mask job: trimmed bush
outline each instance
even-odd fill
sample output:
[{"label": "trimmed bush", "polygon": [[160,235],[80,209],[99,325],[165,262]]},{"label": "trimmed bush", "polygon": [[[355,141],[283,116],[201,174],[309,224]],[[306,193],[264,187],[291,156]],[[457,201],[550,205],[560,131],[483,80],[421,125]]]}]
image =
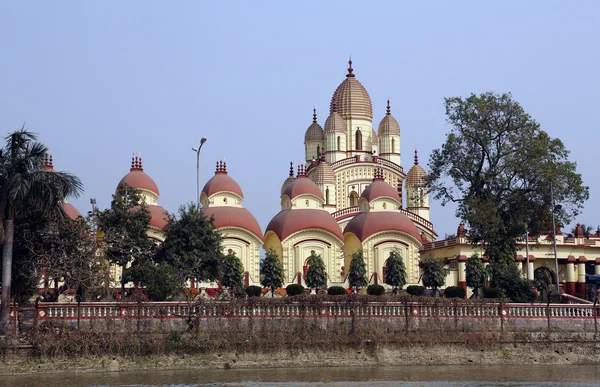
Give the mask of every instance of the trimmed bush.
[{"label": "trimmed bush", "polygon": [[409,295],[416,296],[422,296],[425,294],[425,290],[423,286],[415,285],[411,285],[407,287],[406,291]]},{"label": "trimmed bush", "polygon": [[288,296],[294,296],[304,294],[304,288],[302,285],[296,284],[291,284],[286,287],[286,292]]},{"label": "trimmed bush", "polygon": [[503,295],[501,289],[497,288],[483,288],[483,292],[484,298],[491,299],[496,299],[503,298]]},{"label": "trimmed bush", "polygon": [[378,285],[372,284],[367,287],[367,294],[369,295],[380,296],[384,294],[385,290],[383,286],[382,285]]},{"label": "trimmed bush", "polygon": [[344,287],[340,286],[332,286],[327,289],[327,294],[330,295],[346,295],[346,290]]},{"label": "trimmed bush", "polygon": [[445,289],[444,294],[445,298],[465,298],[466,294],[466,290],[464,288],[456,286],[450,286]]},{"label": "trimmed bush", "polygon": [[260,297],[262,293],[262,288],[258,286],[254,285],[250,285],[252,286],[248,286],[245,290],[246,295],[249,297]]}]

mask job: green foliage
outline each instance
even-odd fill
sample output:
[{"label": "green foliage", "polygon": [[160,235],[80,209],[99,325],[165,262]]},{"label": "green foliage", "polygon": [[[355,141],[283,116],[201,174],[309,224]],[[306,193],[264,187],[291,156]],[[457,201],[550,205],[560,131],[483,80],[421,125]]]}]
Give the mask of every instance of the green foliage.
[{"label": "green foliage", "polygon": [[401,255],[398,250],[393,250],[390,254],[386,263],[386,271],[385,282],[389,285],[393,287],[395,294],[399,288],[406,284],[406,269]]},{"label": "green foliage", "polygon": [[[475,243],[483,243],[490,262],[512,263],[516,254],[516,240],[527,232],[536,236],[552,229],[551,214],[554,209],[559,224],[566,224],[579,213],[584,203],[589,198],[589,188],[583,185],[582,176],[576,172],[576,164],[568,160],[569,153],[560,140],[551,138],[523,109],[509,94],[496,94],[490,92],[479,95],[472,95],[467,98],[449,98],[445,100],[447,121],[452,126],[441,149],[433,150],[430,160],[429,186],[434,198],[442,200],[443,204],[450,202],[457,202],[457,215],[469,224],[469,238]],[[554,208],[550,198],[552,186],[556,203],[562,205]]]},{"label": "green foliage", "polygon": [[235,254],[233,251],[225,256],[222,260],[222,277],[221,282],[223,287],[229,288],[232,294],[237,293],[241,293],[240,290],[244,287],[243,280],[244,270],[243,265],[239,258]]},{"label": "green foliage", "polygon": [[302,285],[296,284],[291,284],[286,287],[286,294],[289,296],[293,296],[300,295],[304,294],[304,288]]},{"label": "green foliage", "polygon": [[445,284],[446,277],[449,271],[445,266],[442,259],[436,258],[431,256],[423,257],[422,264],[422,269],[423,273],[422,278],[423,285],[426,287],[430,287],[434,290],[434,294],[437,289],[441,287]]},{"label": "green foliage", "polygon": [[344,287],[340,286],[332,286],[327,289],[327,294],[330,295],[347,295],[346,290]]},{"label": "green foliage", "polygon": [[425,289],[423,286],[417,285],[409,285],[406,290],[409,295],[416,296],[423,296],[425,293]]},{"label": "green foliage", "polygon": [[144,289],[151,301],[164,301],[169,299],[178,294],[183,290],[174,267],[165,262],[156,263],[151,261],[145,261],[137,265],[133,266],[130,272],[130,276],[136,280]]},{"label": "green foliage", "polygon": [[372,284],[367,287],[367,294],[369,295],[380,296],[384,294],[385,292],[385,288],[381,285]]},{"label": "green foliage", "polygon": [[542,299],[546,299],[551,289],[553,289],[553,280],[552,273],[549,268],[544,267],[540,267],[534,271],[534,285],[539,292]]},{"label": "green foliage", "polygon": [[275,289],[282,287],[284,278],[283,266],[277,254],[273,249],[269,249],[266,253],[265,259],[261,261],[260,266],[261,281],[261,285],[266,288],[270,288],[273,297]]},{"label": "green foliage", "polygon": [[491,288],[483,288],[483,294],[484,298],[489,299],[499,299],[504,297],[502,290],[498,288],[493,288],[489,287]]},{"label": "green foliage", "polygon": [[305,281],[307,285],[307,287],[316,289],[317,290],[320,288],[326,288],[327,284],[327,276],[325,266],[321,256],[313,252],[309,258],[308,262],[309,266],[307,272]]},{"label": "green foliage", "polygon": [[357,290],[366,287],[368,283],[367,281],[366,270],[362,249],[352,254],[348,276],[348,280],[351,286]]},{"label": "green foliage", "polygon": [[485,286],[487,282],[487,273],[482,259],[476,254],[475,254],[469,258],[466,263],[466,285],[472,288],[476,298],[480,297],[479,296],[479,290]]},{"label": "green foliage", "polygon": [[490,283],[491,287],[502,289],[503,296],[516,303],[527,303],[535,301],[535,294],[531,288],[530,281],[522,278],[520,270],[515,263],[492,262],[488,267],[491,279]]},{"label": "green foliage", "polygon": [[165,227],[166,239],[159,248],[155,257],[156,262],[164,262],[174,268],[178,286],[183,289],[187,280],[192,279],[208,282],[217,281],[220,277],[220,268],[222,255],[222,235],[214,229],[213,219],[207,219],[195,204],[191,203],[179,208],[177,216],[171,217]]},{"label": "green foliage", "polygon": [[249,285],[251,286],[246,287],[245,292],[248,297],[260,297],[262,294],[262,288],[258,286],[254,285]]},{"label": "green foliage", "polygon": [[456,286],[450,286],[445,289],[444,294],[445,298],[465,298],[466,294],[466,290],[464,288]]}]

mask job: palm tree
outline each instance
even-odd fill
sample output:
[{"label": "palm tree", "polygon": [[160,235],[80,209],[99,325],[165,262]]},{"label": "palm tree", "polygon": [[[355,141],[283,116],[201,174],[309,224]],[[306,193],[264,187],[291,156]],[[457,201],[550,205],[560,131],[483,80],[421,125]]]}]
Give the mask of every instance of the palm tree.
[{"label": "palm tree", "polygon": [[[582,229],[583,234],[585,238],[589,238],[589,236],[592,232],[594,227],[590,226],[587,225],[583,223],[580,225]],[[570,237],[576,236],[577,234],[577,226],[579,226],[579,224],[572,228],[570,233]]]},{"label": "palm tree", "polygon": [[0,230],[0,241],[3,245],[2,250],[2,290],[0,316],[0,333],[4,332],[8,326],[11,288],[12,263],[14,228],[14,219],[19,217],[19,213],[27,211],[35,211],[46,217],[63,217],[62,202],[69,196],[77,196],[84,190],[81,181],[74,175],[63,172],[49,172],[42,168],[48,151],[46,146],[38,142],[35,134],[25,130],[24,126],[19,130],[7,135],[5,145],[0,151],[0,219],[2,223]]}]

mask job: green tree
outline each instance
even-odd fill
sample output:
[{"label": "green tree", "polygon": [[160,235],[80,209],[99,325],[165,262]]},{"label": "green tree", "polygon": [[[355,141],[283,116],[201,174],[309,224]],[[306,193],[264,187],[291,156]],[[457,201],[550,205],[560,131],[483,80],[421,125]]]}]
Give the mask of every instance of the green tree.
[{"label": "green tree", "polygon": [[361,288],[366,287],[368,283],[366,273],[366,269],[364,259],[363,252],[364,251],[360,250],[353,253],[351,260],[349,269],[348,280],[351,286],[357,291]]},{"label": "green tree", "polygon": [[265,259],[260,262],[261,284],[264,288],[270,288],[272,297],[274,297],[274,293],[275,289],[283,287],[284,273],[282,264],[275,250],[269,249],[266,253]]},{"label": "green tree", "polygon": [[472,287],[475,298],[479,298],[480,294],[479,295],[480,290],[486,285],[487,281],[487,273],[482,259],[476,254],[474,254],[467,260],[466,265],[466,282],[467,286]]},{"label": "green tree", "polygon": [[394,294],[398,294],[398,289],[406,284],[406,269],[401,255],[398,250],[393,250],[390,254],[386,262],[386,271],[385,282],[391,286],[392,286]]},{"label": "green tree", "polygon": [[521,271],[515,264],[491,264],[487,267],[490,279],[490,286],[501,290],[504,297],[509,298],[512,302],[519,303],[527,303],[535,301],[535,294],[531,288],[531,284],[529,280],[523,278]]},{"label": "green tree", "polygon": [[[569,153],[559,139],[551,138],[523,109],[509,94],[497,94],[489,92],[479,95],[472,95],[467,98],[449,98],[445,100],[447,121],[452,126],[441,149],[434,150],[430,159],[429,185],[433,198],[442,200],[443,204],[454,201],[457,205],[457,215],[469,225],[469,237],[473,243],[482,243],[489,259],[491,276],[503,274],[505,278],[496,282],[506,282],[506,276],[515,271],[508,266],[515,266],[516,241],[526,233],[536,235],[552,230],[551,217],[553,210],[559,224],[565,224],[578,214],[589,195],[589,188],[583,184],[581,175],[576,172],[576,164],[568,159]],[[559,205],[553,206],[551,192]],[[516,284],[517,277],[510,280]]]},{"label": "green tree", "polygon": [[221,278],[222,286],[227,287],[232,295],[239,295],[243,294],[244,284],[244,268],[242,262],[232,251],[223,257],[221,271],[222,271]]},{"label": "green tree", "polygon": [[534,285],[540,293],[540,297],[542,300],[547,299],[548,295],[550,291],[553,287],[553,281],[552,272],[548,268],[544,267],[540,267],[534,271]]},{"label": "green tree", "polygon": [[316,255],[316,253],[312,252],[309,258],[309,265],[306,276],[306,283],[307,287],[315,289],[317,293],[320,288],[325,288],[327,285],[327,275],[325,266],[323,261],[320,255]]},{"label": "green tree", "polygon": [[438,289],[444,285],[447,276],[449,271],[445,266],[442,259],[437,258],[430,256],[425,256],[422,261],[422,281],[424,286],[433,288],[434,296],[438,293]]},{"label": "green tree", "polygon": [[178,275],[175,268],[166,262],[143,261],[142,263],[136,265],[131,268],[130,277],[141,285],[151,301],[165,301],[180,293],[183,289],[182,281]]},{"label": "green tree", "polygon": [[122,270],[121,281],[121,294],[124,295],[125,284],[132,280],[137,280],[130,275],[136,272],[135,266],[144,264],[150,260],[155,252],[156,244],[148,237],[147,232],[151,216],[140,192],[124,184],[119,187],[113,197],[110,208],[97,213],[98,228],[102,232],[105,258],[113,264],[120,266]]},{"label": "green tree", "polygon": [[[46,146],[36,141],[37,136],[23,129],[13,132],[6,137],[5,145],[0,151],[0,215],[2,223],[0,228],[3,245],[2,250],[2,290],[0,312],[0,334],[7,330],[9,322],[9,313],[13,259],[14,237],[14,223],[25,211],[36,211],[48,217],[64,217],[61,204],[62,200],[70,196],[77,196],[84,190],[81,181],[73,175],[65,172],[59,172],[47,173],[43,168],[47,151]],[[22,212],[17,211],[22,208]]]}]

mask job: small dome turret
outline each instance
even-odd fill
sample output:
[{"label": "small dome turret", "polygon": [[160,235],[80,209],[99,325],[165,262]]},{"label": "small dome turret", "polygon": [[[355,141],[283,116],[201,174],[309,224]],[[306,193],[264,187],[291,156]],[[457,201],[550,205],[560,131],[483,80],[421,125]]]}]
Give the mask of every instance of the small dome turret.
[{"label": "small dome turret", "polygon": [[218,193],[227,192],[232,193],[242,199],[244,198],[242,190],[236,181],[227,174],[227,166],[225,162],[219,161],[216,165],[215,175],[207,182],[201,192],[201,197],[209,198]]},{"label": "small dome turret", "polygon": [[337,107],[337,103],[335,97],[332,103],[332,109],[330,114],[325,123],[325,130],[324,128],[325,133],[341,133],[346,134],[346,123],[343,117],[339,113]]},{"label": "small dome turret", "polygon": [[318,142],[322,143],[324,140],[324,132],[322,127],[318,124],[317,120],[316,109],[313,109],[313,121],[307,129],[305,133],[305,145],[309,142]]},{"label": "small dome turret", "polygon": [[396,119],[391,115],[390,102],[388,98],[387,105],[386,114],[379,124],[378,133],[380,137],[388,135],[393,135],[400,136],[400,126]]},{"label": "small dome turret", "polygon": [[314,183],[318,185],[327,184],[335,184],[335,174],[333,168],[326,161],[325,153],[322,151],[318,164],[308,172],[308,176]]},{"label": "small dome turret", "polygon": [[137,156],[132,158],[130,172],[122,178],[117,187],[117,188],[123,184],[126,184],[135,189],[148,191],[159,197],[160,195],[158,187],[152,178],[144,172],[142,162],[142,158]]},{"label": "small dome turret", "polygon": [[427,186],[427,174],[425,170],[419,165],[417,150],[415,150],[414,159],[414,164],[409,171],[406,178],[406,186]]},{"label": "small dome turret", "polygon": [[280,193],[280,196],[283,196],[287,188],[295,181],[293,165],[293,162],[290,162],[290,166],[289,175],[282,185]]}]

